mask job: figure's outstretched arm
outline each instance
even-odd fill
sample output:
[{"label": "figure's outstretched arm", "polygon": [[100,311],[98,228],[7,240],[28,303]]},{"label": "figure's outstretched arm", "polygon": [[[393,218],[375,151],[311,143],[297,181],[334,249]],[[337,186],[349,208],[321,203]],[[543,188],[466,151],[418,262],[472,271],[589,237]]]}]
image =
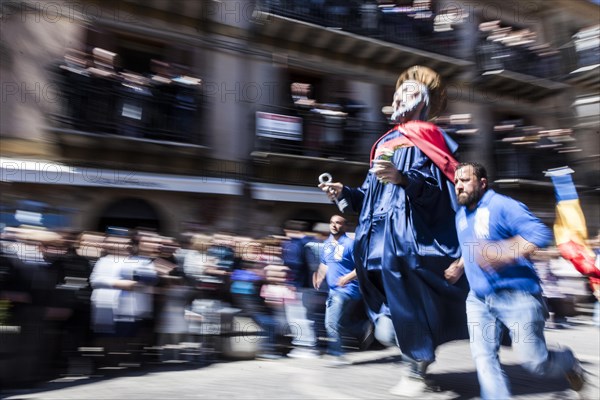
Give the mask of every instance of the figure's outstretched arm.
[{"label": "figure's outstretched arm", "polygon": [[317,186],[325,192],[331,201],[341,202],[345,200],[345,212],[350,211],[357,212],[361,211],[365,193],[368,183],[368,176],[361,188],[352,188],[345,186],[340,182],[322,183]]}]

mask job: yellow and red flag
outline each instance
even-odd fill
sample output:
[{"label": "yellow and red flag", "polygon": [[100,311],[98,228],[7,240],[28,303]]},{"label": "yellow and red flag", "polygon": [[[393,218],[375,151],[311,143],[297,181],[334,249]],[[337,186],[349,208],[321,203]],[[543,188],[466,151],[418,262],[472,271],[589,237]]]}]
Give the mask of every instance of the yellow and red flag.
[{"label": "yellow and red flag", "polygon": [[580,273],[591,278],[600,278],[600,271],[595,265],[595,254],[590,247],[586,243],[588,236],[585,218],[583,214],[576,189],[571,176],[574,171],[567,167],[561,167],[546,171],[546,175],[551,177],[554,187],[557,201],[556,210],[556,217],[554,227],[554,235],[557,246],[563,258],[569,260]]}]

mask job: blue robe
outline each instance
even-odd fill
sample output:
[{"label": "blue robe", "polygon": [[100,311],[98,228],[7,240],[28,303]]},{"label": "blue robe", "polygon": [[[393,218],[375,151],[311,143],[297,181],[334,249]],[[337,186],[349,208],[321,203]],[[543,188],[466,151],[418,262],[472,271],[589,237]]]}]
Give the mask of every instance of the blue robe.
[{"label": "blue robe", "polygon": [[[461,255],[454,223],[456,202],[453,184],[417,146],[396,149],[391,160],[410,182],[405,188],[390,183],[382,184],[370,171],[361,188],[344,187],[342,196],[348,200],[351,208],[360,213],[356,232],[354,253],[359,283],[370,318],[374,321],[382,314],[389,315],[393,322],[399,346],[403,353],[415,360],[435,361],[435,347],[451,340],[468,338],[465,307],[468,284],[464,276],[454,285],[448,284],[444,277],[444,270]],[[378,147],[402,134],[396,129],[378,143]],[[456,144],[444,134],[447,146],[452,152],[456,150]]]}]

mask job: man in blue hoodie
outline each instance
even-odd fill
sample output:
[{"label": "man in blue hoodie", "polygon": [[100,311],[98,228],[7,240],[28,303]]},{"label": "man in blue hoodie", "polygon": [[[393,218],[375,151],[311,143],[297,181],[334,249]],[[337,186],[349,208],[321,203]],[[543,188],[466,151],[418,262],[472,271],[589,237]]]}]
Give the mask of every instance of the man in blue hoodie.
[{"label": "man in blue hoodie", "polygon": [[502,324],[508,328],[515,351],[523,359],[523,367],[534,374],[550,377],[566,377],[572,389],[581,390],[584,383],[584,373],[571,350],[565,348],[557,351],[548,351],[544,336],[546,309],[542,298],[539,279],[529,258],[538,248],[548,245],[552,239],[551,231],[521,203],[513,199],[499,194],[488,188],[487,172],[483,166],[477,163],[461,163],[456,168],[454,184],[458,202],[462,207],[456,212],[456,226],[463,257],[457,263],[463,266],[470,288],[466,306],[472,356],[475,362],[483,399],[508,399],[511,395],[508,381],[502,370],[498,356]]}]

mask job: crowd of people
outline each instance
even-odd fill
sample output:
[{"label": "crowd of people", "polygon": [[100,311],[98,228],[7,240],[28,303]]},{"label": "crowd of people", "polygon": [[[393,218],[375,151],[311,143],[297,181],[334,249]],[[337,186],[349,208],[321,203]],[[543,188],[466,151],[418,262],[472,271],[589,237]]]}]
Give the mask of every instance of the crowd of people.
[{"label": "crowd of people", "polygon": [[[320,291],[313,289],[313,275],[320,265],[322,244],[330,232],[322,229],[315,231],[304,221],[288,221],[281,235],[253,238],[220,233],[212,234],[188,233],[178,240],[146,229],[109,228],[105,233],[91,232],[51,231],[40,227],[24,226],[4,229],[2,236],[0,279],[1,326],[18,328],[16,345],[0,349],[10,364],[1,363],[0,374],[7,380],[14,373],[13,382],[36,381],[61,374],[79,374],[103,367],[174,361],[208,362],[221,356],[272,359],[288,354],[292,357],[315,357],[328,352],[327,336],[335,335],[338,350],[342,345],[338,322],[332,329],[325,329],[326,285]],[[345,339],[345,344],[365,349],[374,341],[365,328],[364,334]],[[228,336],[244,343],[246,351],[237,353],[226,350]],[[344,313],[365,324],[368,320],[355,314],[359,306]]]}]

